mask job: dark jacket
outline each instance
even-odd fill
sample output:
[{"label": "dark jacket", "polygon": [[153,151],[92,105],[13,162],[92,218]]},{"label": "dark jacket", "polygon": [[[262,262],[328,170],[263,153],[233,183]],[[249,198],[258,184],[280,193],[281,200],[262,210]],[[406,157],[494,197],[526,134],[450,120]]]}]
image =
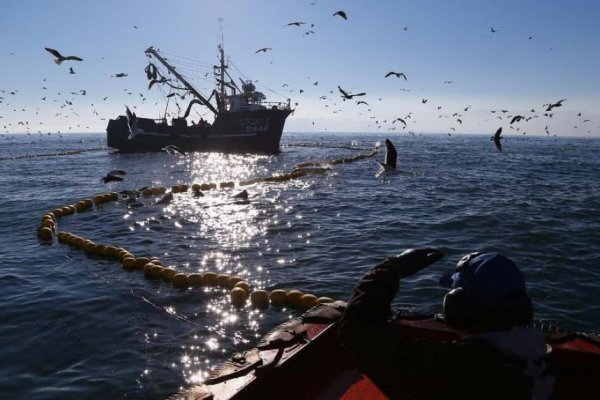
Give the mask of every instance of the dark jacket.
[{"label": "dark jacket", "polygon": [[511,330],[472,335],[453,342],[447,342],[408,338],[399,335],[390,322],[391,309],[390,304],[399,287],[399,274],[392,261],[387,260],[370,270],[357,284],[340,323],[339,335],[342,344],[355,360],[359,368],[391,399],[406,398],[406,393],[417,394],[416,398],[441,399],[550,399],[554,378],[550,372],[548,354],[544,336],[540,330],[532,328],[515,328]]}]

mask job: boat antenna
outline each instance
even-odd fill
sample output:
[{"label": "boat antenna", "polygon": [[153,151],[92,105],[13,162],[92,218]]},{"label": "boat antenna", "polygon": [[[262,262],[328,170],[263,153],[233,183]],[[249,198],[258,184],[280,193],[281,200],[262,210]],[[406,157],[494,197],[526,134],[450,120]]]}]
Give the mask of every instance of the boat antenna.
[{"label": "boat antenna", "polygon": [[218,17],[219,27],[219,43],[222,45],[220,46],[224,46],[224,42],[223,25],[224,19],[220,17],[219,19]]},{"label": "boat antenna", "polygon": [[218,18],[219,26],[219,35],[220,33],[219,43],[218,47],[220,60],[218,73],[219,73],[218,79],[219,91],[218,105],[219,111],[225,110],[225,100],[226,96],[225,87],[225,72],[226,64],[225,66],[224,46],[223,23],[223,18]]}]

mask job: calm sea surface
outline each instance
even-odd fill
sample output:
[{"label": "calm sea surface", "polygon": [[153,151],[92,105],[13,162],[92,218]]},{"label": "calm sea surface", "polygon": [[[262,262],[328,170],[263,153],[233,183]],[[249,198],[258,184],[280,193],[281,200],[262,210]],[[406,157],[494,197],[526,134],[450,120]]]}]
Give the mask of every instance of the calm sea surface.
[{"label": "calm sea surface", "polygon": [[[109,202],[90,211],[59,218],[58,228],[104,244],[123,246],[138,256],[158,256],[162,262],[185,272],[213,271],[243,276],[252,286],[269,290],[282,287],[345,300],[362,273],[382,259],[414,246],[431,246],[443,250],[446,258],[403,283],[396,303],[438,312],[444,291],[436,286],[439,275],[452,268],[464,253],[481,250],[501,252],[513,258],[525,273],[538,319],[548,320],[570,330],[599,331],[600,317],[600,140],[539,137],[507,137],[502,154],[496,151],[488,136],[389,135],[399,152],[399,172],[375,178],[383,150],[375,157],[348,164],[336,164],[326,173],[280,183],[261,183],[246,187],[250,195],[250,204],[234,205],[230,197],[242,189],[212,190],[200,198],[178,193],[170,205],[157,205],[155,197],[142,198],[143,207],[128,208],[124,202]],[[235,352],[252,346],[266,332],[296,312],[272,309],[261,312],[231,307],[226,291],[215,288],[177,289],[165,282],[145,279],[140,271],[126,272],[117,262],[90,255],[55,240],[50,244],[37,240],[36,229],[44,212],[102,193],[152,186],[232,181],[290,172],[296,163],[351,157],[361,151],[341,147],[354,145],[366,150],[387,137],[381,134],[285,134],[278,156],[195,154],[179,157],[164,154],[118,155],[102,149],[105,145],[104,134],[4,135],[0,135],[0,261],[0,397],[9,399],[162,399],[201,379],[206,372]],[[113,168],[128,171],[123,182],[100,183],[100,178]],[[77,154],[59,156],[55,153],[89,149]],[[29,158],[19,156],[53,154]]]}]

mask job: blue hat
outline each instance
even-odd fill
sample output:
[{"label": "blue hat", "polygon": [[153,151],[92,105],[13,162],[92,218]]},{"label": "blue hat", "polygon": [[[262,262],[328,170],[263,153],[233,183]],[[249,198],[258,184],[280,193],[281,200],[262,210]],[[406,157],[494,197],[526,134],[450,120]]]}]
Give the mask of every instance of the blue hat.
[{"label": "blue hat", "polygon": [[501,306],[503,301],[513,292],[518,291],[526,294],[526,286],[524,277],[514,262],[499,253],[473,253],[462,258],[457,265],[455,271],[441,277],[439,281],[440,285],[449,288],[463,288],[469,298],[479,305],[485,307],[496,307]]}]

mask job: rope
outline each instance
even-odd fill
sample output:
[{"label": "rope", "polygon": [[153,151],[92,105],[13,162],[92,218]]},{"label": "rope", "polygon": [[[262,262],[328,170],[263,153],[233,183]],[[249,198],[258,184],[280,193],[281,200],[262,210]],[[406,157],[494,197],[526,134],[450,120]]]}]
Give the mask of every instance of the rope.
[{"label": "rope", "polygon": [[0,161],[22,159],[29,158],[48,157],[52,157],[72,155],[78,155],[85,152],[101,151],[112,150],[107,147],[99,147],[97,148],[81,149],[63,152],[45,153],[34,154],[30,154],[8,157],[0,157]]}]

